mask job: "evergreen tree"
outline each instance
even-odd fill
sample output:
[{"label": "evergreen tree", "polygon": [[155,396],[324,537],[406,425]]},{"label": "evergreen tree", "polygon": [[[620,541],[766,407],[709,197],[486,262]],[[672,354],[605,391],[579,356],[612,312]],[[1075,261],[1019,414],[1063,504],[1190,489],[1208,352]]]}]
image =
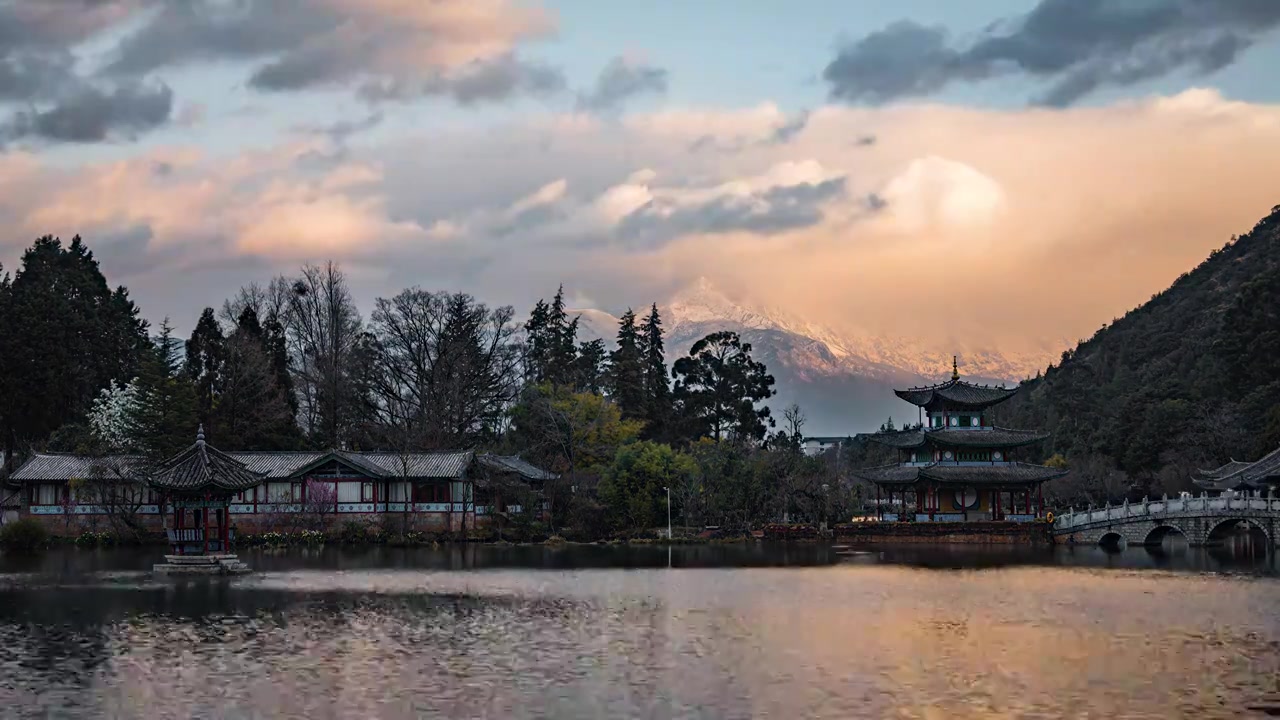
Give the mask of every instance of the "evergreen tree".
[{"label": "evergreen tree", "polygon": [[547,382],[547,370],[552,345],[549,330],[550,307],[540,298],[535,305],[524,327],[526,334],[526,353],[525,366],[526,381],[531,384],[539,384]]},{"label": "evergreen tree", "polygon": [[592,341],[580,343],[575,364],[575,373],[574,386],[576,391],[599,394],[603,391],[605,367],[608,355],[603,340],[597,339]]},{"label": "evergreen tree", "polygon": [[97,393],[114,381],[125,382],[138,374],[144,352],[150,350],[146,322],[138,317],[138,310],[123,287],[111,291],[94,257],[78,236],[67,245],[47,235],[37,240],[23,255],[21,267],[11,282],[0,281],[5,312],[0,313],[0,337],[4,337],[4,385],[0,390],[0,416],[5,444],[11,453],[21,445],[42,440],[66,423],[82,423]]},{"label": "evergreen tree", "polygon": [[194,386],[198,412],[201,422],[211,427],[214,423],[214,414],[216,402],[222,390],[222,380],[221,376],[226,355],[226,340],[212,308],[204,308],[186,347],[185,373]]},{"label": "evergreen tree", "polygon": [[565,307],[563,285],[561,285],[553,299],[550,309],[548,326],[551,340],[547,371],[548,379],[552,384],[569,386],[573,386],[575,362],[577,355],[577,342],[576,338],[579,321],[577,317],[570,321]]},{"label": "evergreen tree", "polygon": [[620,319],[615,349],[610,353],[610,366],[608,378],[608,387],[610,396],[617,405],[626,419],[641,419],[645,418],[646,402],[645,370],[640,337],[634,312],[629,308]]},{"label": "evergreen tree", "polygon": [[671,391],[668,378],[668,370],[665,362],[663,334],[660,315],[656,303],[651,306],[649,315],[640,326],[640,347],[642,356],[644,389],[644,418],[647,422],[646,438],[662,438],[667,431],[672,415]]},{"label": "evergreen tree", "polygon": [[576,317],[570,322],[567,313],[561,284],[550,305],[540,299],[535,306],[525,327],[527,337],[526,364],[526,381],[535,384],[550,383],[554,385],[573,387],[576,375],[577,343],[576,337],[579,321]]},{"label": "evergreen tree", "polygon": [[680,419],[688,439],[708,437],[714,440],[759,441],[773,424],[769,407],[756,405],[774,395],[774,379],[763,364],[751,358],[751,344],[742,342],[736,332],[722,331],[706,336],[693,345],[688,356],[677,361],[672,369],[677,377],[674,396],[679,405]]},{"label": "evergreen tree", "polygon": [[199,420],[197,416],[196,400],[192,382],[178,363],[173,351],[175,342],[167,318],[162,324],[162,334],[144,356],[141,372],[136,382],[138,397],[137,416],[134,421],[136,448],[154,462],[162,461],[189,446],[195,441]]},{"label": "evergreen tree", "polygon": [[269,351],[268,339],[252,307],[246,307],[237,319],[236,327],[222,344],[222,364],[218,367],[219,387],[208,428],[211,439],[223,447],[250,450],[294,449],[300,445],[300,434],[293,408],[284,389],[280,387]]}]

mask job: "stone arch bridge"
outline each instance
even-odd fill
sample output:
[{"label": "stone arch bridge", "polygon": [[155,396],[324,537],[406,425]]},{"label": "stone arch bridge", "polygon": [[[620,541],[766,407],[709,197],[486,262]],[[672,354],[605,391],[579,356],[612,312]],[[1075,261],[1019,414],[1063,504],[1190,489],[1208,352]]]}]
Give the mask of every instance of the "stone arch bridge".
[{"label": "stone arch bridge", "polygon": [[1214,497],[1185,495],[1181,498],[1129,503],[1081,512],[1068,512],[1054,519],[1052,531],[1057,541],[1079,544],[1120,544],[1122,540],[1129,545],[1158,545],[1170,533],[1184,535],[1189,546],[1210,546],[1223,542],[1228,535],[1242,527],[1261,532],[1266,536],[1268,548],[1280,547],[1280,498],[1270,495],[1236,493]]}]

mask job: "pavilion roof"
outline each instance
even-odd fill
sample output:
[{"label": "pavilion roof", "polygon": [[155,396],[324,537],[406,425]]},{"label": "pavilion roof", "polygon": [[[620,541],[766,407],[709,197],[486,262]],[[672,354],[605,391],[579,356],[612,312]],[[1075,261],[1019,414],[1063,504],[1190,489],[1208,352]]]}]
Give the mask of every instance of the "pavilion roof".
[{"label": "pavilion roof", "polygon": [[861,469],[853,472],[857,477],[876,484],[910,485],[922,480],[943,484],[970,485],[991,485],[1039,483],[1065,475],[1068,471],[1027,463],[1011,463],[996,465],[970,465],[935,463],[916,466],[893,464]]},{"label": "pavilion roof", "polygon": [[1198,486],[1212,490],[1247,489],[1259,489],[1280,483],[1280,447],[1251,464],[1233,460],[1218,468],[1206,471],[1200,470],[1194,481]]},{"label": "pavilion roof", "polygon": [[899,398],[919,407],[927,407],[941,400],[951,406],[960,406],[976,409],[996,404],[1013,396],[1019,389],[975,384],[952,377],[952,379],[940,384],[894,391]]},{"label": "pavilion roof", "polygon": [[904,449],[921,447],[927,444],[948,447],[1005,448],[1024,446],[1046,439],[1050,435],[1041,432],[995,427],[990,427],[956,429],[952,428],[910,430],[890,433],[882,433],[870,436],[871,440],[887,446]]},{"label": "pavilion roof", "polygon": [[185,492],[210,491],[237,492],[254,487],[263,481],[265,475],[250,470],[247,466],[223,452],[206,444],[202,428],[194,444],[174,457],[162,463],[147,474],[147,481],[152,487],[162,490]]}]

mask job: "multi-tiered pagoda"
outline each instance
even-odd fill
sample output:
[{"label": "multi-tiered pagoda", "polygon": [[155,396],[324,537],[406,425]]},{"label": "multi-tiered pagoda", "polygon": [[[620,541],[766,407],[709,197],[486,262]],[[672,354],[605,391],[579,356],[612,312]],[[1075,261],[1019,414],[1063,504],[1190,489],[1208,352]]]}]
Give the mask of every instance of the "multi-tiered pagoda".
[{"label": "multi-tiered pagoda", "polygon": [[954,359],[952,379],[937,385],[894,391],[897,396],[921,409],[922,426],[918,429],[879,433],[869,439],[897,449],[898,463],[859,470],[855,475],[877,486],[877,512],[880,520],[913,520],[921,522],[959,522],[981,520],[1032,521],[1044,515],[1042,483],[1065,474],[1064,470],[1018,461],[1022,449],[1048,437],[1045,433],[996,427],[990,420],[990,409],[1013,396],[1018,388],[993,387],[961,381]]}]

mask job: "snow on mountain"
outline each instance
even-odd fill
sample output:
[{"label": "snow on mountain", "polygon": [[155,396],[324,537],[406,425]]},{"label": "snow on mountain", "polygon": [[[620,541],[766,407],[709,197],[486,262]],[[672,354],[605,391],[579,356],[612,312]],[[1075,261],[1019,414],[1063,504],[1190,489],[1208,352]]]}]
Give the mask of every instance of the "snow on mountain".
[{"label": "snow on mountain", "polygon": [[[778,416],[782,408],[795,401],[810,419],[805,429],[807,434],[842,435],[873,430],[890,415],[910,421],[918,410],[895,398],[891,389],[936,382],[949,375],[952,355],[959,355],[963,376],[979,383],[1011,383],[1036,374],[1071,343],[1045,343],[1043,352],[1006,353],[965,343],[947,348],[929,347],[925,338],[879,337],[827,327],[781,309],[731,299],[706,278],[701,278],[658,306],[663,319],[669,361],[686,353],[695,341],[718,330],[733,330],[753,346],[753,356],[765,363],[775,377],[778,396],[770,403]],[[611,346],[617,331],[618,318],[599,309],[570,311],[580,316],[580,339],[602,338]]]}]

